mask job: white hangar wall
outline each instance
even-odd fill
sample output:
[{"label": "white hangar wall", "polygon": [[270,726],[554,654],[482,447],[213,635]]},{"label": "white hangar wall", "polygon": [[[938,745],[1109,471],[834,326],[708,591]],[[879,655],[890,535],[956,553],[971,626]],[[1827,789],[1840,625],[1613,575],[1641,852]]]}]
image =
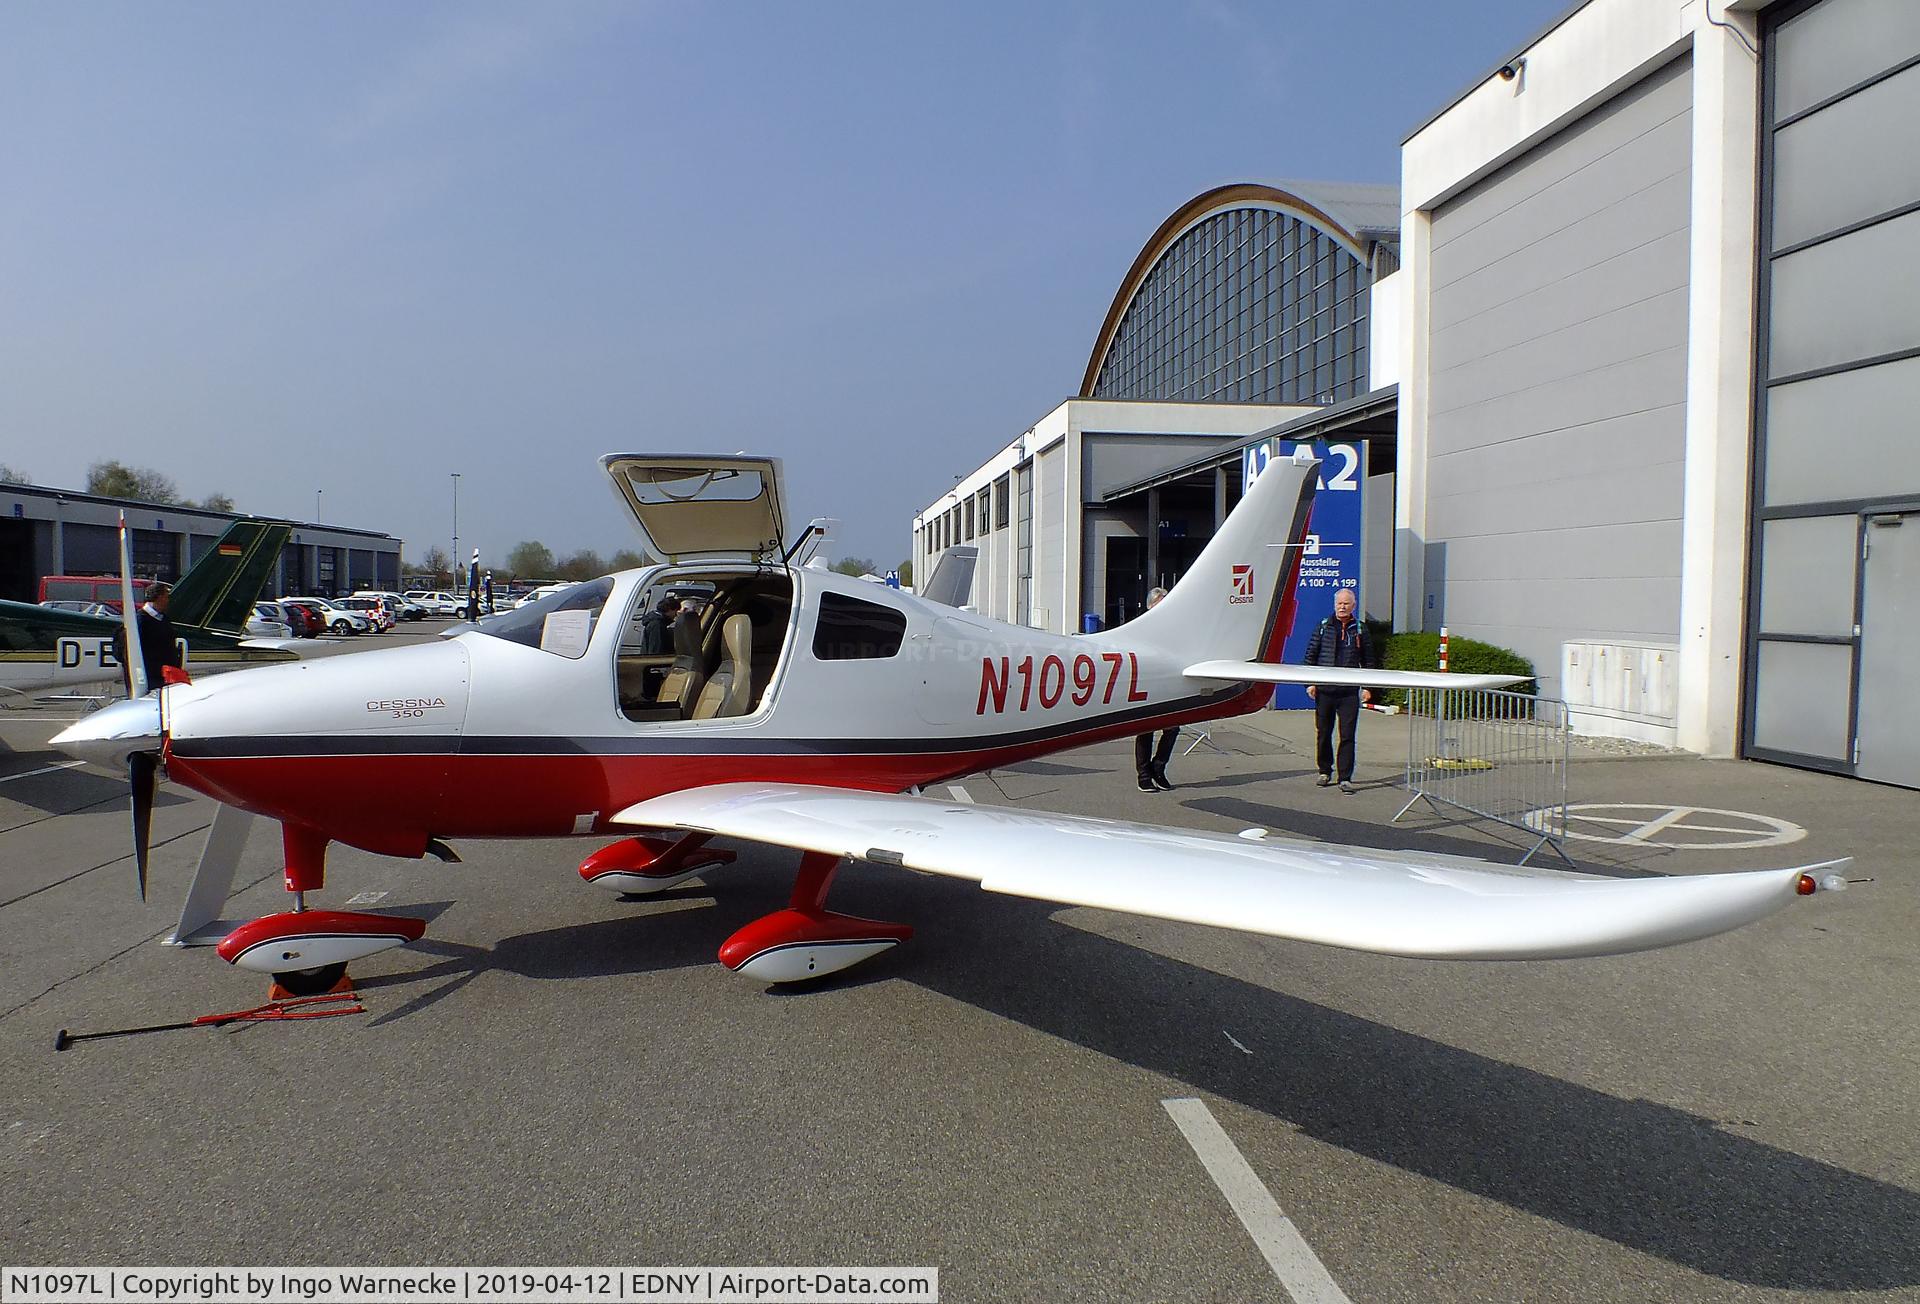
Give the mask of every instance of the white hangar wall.
[{"label": "white hangar wall", "polygon": [[1403,629],[1437,626],[1516,648],[1535,662],[1546,690],[1570,700],[1578,728],[1663,741],[1712,755],[1734,755],[1738,729],[1753,341],[1758,65],[1742,44],[1756,24],[1736,14],[1741,35],[1710,21],[1701,2],[1597,0],[1573,11],[1511,58],[1512,79],[1491,74],[1407,138],[1402,155],[1404,317],[1396,493],[1396,619]]}]

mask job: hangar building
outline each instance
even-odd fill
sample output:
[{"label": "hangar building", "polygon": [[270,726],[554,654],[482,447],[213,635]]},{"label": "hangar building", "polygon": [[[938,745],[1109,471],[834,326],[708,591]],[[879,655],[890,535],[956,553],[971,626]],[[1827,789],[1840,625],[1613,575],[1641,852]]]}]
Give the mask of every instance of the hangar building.
[{"label": "hangar building", "polygon": [[1909,0],[1792,0],[1786,3],[1590,0],[1566,12],[1406,138],[1402,151],[1403,369],[1400,386],[1396,613],[1403,628],[1436,623],[1523,651],[1594,729],[1648,737],[1712,756],[1748,755],[1920,787],[1920,708],[1902,664],[1920,626],[1920,449],[1910,422],[1920,391],[1920,7]]},{"label": "hangar building", "polygon": [[[1064,632],[1079,629],[1088,614],[1108,625],[1137,615],[1151,586],[1174,582],[1239,496],[1241,450],[1251,436],[1297,422],[1292,439],[1358,431],[1348,410],[1356,403],[1372,417],[1376,464],[1391,472],[1392,400],[1367,402],[1380,332],[1373,285],[1397,267],[1398,201],[1394,186],[1281,181],[1230,185],[1207,191],[1181,206],[1156,229],[1125,275],[1096,339],[1079,394],[1056,407],[915,517],[912,553],[916,575],[925,575],[952,545],[977,545],[976,604],[985,614]],[[1380,502],[1381,615],[1390,586],[1390,488]]]},{"label": "hangar building", "polygon": [[[1296,437],[1315,437],[1350,419],[1370,439],[1369,498],[1392,486],[1392,542],[1370,550],[1364,604],[1374,613],[1388,588],[1397,628],[1449,628],[1521,651],[1586,731],[1644,738],[1713,756],[1747,756],[1920,787],[1920,698],[1906,690],[1905,649],[1920,643],[1920,447],[1908,417],[1920,400],[1920,3],[1893,0],[1582,0],[1502,58],[1403,141],[1397,231],[1361,203],[1315,202],[1316,187],[1277,185],[1262,199],[1338,244],[1367,318],[1363,359],[1357,331],[1321,346],[1319,294],[1233,300],[1243,282],[1194,231],[1219,216],[1231,231],[1245,186],[1207,192],[1175,214],[1141,253],[1100,330],[1083,397],[1315,405],[1290,417]],[[1060,605],[1116,615],[1108,564],[1130,528],[1159,580],[1182,563],[1165,507],[1205,493],[1206,473],[1239,457],[1226,428],[1209,428],[1211,443],[1119,483],[1077,463],[1060,526],[1080,535],[1079,551],[1058,548]],[[962,496],[978,497],[986,466],[916,517],[915,566],[931,563]],[[988,465],[1038,460],[1031,431]],[[1157,512],[1119,510],[1129,495],[1159,494]],[[1222,511],[1234,488],[1217,477],[1212,509]],[[1295,347],[1309,307],[1311,356]],[[1391,585],[1372,577],[1390,553]]]},{"label": "hangar building", "polygon": [[[0,599],[31,602],[37,600],[40,579],[47,575],[118,575],[118,514],[124,508],[132,531],[132,563],[136,575],[173,581],[198,560],[240,514],[119,499],[39,486],[0,484]],[[283,553],[277,594],[346,592],[356,588],[396,588],[402,542],[387,534],[309,522],[296,524]]]}]

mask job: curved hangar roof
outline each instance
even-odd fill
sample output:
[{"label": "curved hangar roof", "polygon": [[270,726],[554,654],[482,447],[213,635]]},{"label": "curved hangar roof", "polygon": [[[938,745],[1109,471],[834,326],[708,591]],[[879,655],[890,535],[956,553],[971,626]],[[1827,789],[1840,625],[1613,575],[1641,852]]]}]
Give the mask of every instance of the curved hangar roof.
[{"label": "curved hangar roof", "polygon": [[[1209,221],[1236,210],[1261,210],[1291,217],[1331,239],[1365,268],[1372,268],[1375,247],[1383,245],[1397,254],[1401,212],[1397,185],[1287,180],[1237,183],[1208,190],[1183,204],[1160,225],[1132,263],[1109,308],[1090,357],[1080,393],[1082,397],[1094,397],[1111,352],[1133,304],[1164,258]],[[1355,294],[1361,294],[1369,278],[1362,276]]]}]

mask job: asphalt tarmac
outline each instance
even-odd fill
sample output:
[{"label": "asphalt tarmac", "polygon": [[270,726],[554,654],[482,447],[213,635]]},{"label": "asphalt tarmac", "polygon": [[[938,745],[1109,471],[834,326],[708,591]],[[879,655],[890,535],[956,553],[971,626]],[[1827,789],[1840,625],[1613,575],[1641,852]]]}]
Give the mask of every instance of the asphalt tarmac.
[{"label": "asphalt tarmac", "polygon": [[[398,862],[335,847],[323,905],[364,893],[433,919],[423,944],[355,964],[366,1015],[150,1034],[53,1049],[55,1033],[157,1023],[259,1003],[266,981],[202,951],[165,947],[213,806],[183,790],[162,788],[148,901],[135,897],[122,784],[46,750],[52,713],[0,715],[0,1256],[4,1264],[347,1265],[505,1264],[938,1265],[945,1300],[1286,1300],[1290,1296],[1162,1102],[1198,1098],[1338,1288],[1351,1301],[1920,1299],[1920,881],[1912,863],[1920,794],[1758,764],[1598,752],[1572,766],[1574,802],[1756,813],[1806,829],[1794,843],[1714,851],[1711,831],[1568,847],[1584,869],[1694,873],[1855,857],[1858,883],[1727,936],[1662,952],[1594,961],[1490,964],[1399,960],[991,895],[965,883],[856,863],[840,873],[835,908],[914,924],[914,940],[878,960],[804,989],[769,989],[723,971],[713,953],[733,929],[785,903],[795,856],[742,844],[738,863],[650,901],[617,901],[573,873],[595,841],[459,843],[465,864]],[[1517,840],[1419,809],[1394,825],[1405,722],[1367,716],[1356,794],[1313,788],[1307,722],[1296,716],[1214,726],[1212,743],[1174,762],[1175,793],[1138,794],[1128,744],[1106,745],[966,781],[974,800],[1230,831],[1258,825],[1309,838],[1518,858]],[[276,828],[255,824],[229,916],[283,910]]]}]

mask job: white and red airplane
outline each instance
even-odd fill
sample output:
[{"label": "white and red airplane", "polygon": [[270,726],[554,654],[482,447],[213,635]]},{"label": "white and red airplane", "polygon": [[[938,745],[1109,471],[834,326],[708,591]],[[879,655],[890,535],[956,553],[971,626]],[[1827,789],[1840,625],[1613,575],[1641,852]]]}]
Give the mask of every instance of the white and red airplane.
[{"label": "white and red airplane", "polygon": [[[1316,478],[1310,457],[1270,465],[1162,603],[1122,627],[1070,637],[1005,623],[783,558],[779,464],[767,458],[616,455],[602,461],[661,564],[583,583],[437,643],[237,672],[105,707],[52,740],[74,756],[127,767],[134,781],[135,847],[142,887],[154,771],[222,802],[175,941],[215,942],[226,960],[269,973],[295,994],[333,987],[349,962],[421,937],[422,919],[308,908],[333,841],[396,857],[452,857],[450,838],[624,835],[579,865],[587,881],[628,894],[657,891],[734,859],[714,837],[781,845],[802,852],[790,906],[742,927],[719,948],[723,965],[760,980],[783,983],[835,972],[897,945],[912,929],[826,909],[835,868],[849,857],[975,880],[989,890],[1406,956],[1521,959],[1602,955],[1685,942],[1743,925],[1841,878],[1833,865],[1680,877],[1615,879],[1521,870],[1466,859],[1204,833],[963,803],[918,795],[921,787],[1106,739],[1260,709],[1276,682],[1485,687],[1510,679],[1279,665]],[[292,909],[238,925],[216,922],[251,815],[280,821]],[[639,619],[669,592],[695,599],[663,649]]]}]

